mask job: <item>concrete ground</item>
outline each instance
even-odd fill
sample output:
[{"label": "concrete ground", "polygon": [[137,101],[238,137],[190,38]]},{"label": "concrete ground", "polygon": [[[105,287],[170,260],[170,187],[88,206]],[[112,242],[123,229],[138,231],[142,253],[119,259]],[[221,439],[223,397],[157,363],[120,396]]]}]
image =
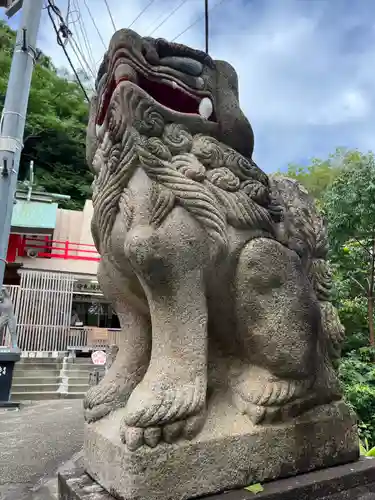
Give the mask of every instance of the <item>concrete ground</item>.
[{"label": "concrete ground", "polygon": [[57,400],[28,403],[23,405],[19,411],[14,411],[0,409],[0,500],[55,500],[57,491],[56,471],[69,465],[69,460],[77,458],[83,443],[83,423],[82,400]]}]

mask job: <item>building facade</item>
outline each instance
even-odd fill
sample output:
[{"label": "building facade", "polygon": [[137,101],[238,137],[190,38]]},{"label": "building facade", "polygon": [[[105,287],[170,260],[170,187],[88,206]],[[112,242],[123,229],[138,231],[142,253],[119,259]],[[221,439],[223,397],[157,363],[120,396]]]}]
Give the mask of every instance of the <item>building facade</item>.
[{"label": "building facade", "polygon": [[[110,304],[104,299],[96,279],[96,275],[99,258],[92,239],[90,227],[93,209],[91,201],[87,200],[82,211],[60,209],[58,203],[67,197],[36,191],[31,194],[22,189],[17,191],[8,248],[5,284],[11,294],[17,321],[19,347],[24,351],[48,351],[87,350],[115,343],[119,328],[118,319]],[[2,335],[3,343],[9,342],[8,336]]]}]

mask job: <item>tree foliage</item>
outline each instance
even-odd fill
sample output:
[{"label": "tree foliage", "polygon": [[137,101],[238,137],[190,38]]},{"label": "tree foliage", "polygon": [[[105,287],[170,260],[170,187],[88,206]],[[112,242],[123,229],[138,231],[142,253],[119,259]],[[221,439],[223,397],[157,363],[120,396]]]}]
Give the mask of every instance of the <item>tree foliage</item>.
[{"label": "tree foliage", "polygon": [[373,309],[374,293],[375,187],[375,159],[372,153],[363,154],[358,151],[337,150],[328,160],[314,160],[309,167],[290,166],[287,173],[298,180],[318,199],[320,208],[328,222],[330,245],[330,260],[334,271],[335,283],[334,299],[346,331],[346,339],[339,371],[346,399],[356,411],[359,417],[361,435],[375,445],[375,406],[374,329],[374,313]]},{"label": "tree foliage", "polygon": [[[34,168],[37,185],[48,191],[71,196],[71,201],[65,203],[65,208],[79,208],[83,206],[84,200],[90,196],[90,189],[92,178],[85,161],[85,130],[88,117],[88,106],[81,89],[75,81],[66,77],[68,73],[56,69],[49,58],[41,54],[34,69],[30,94],[24,140],[24,147],[21,158],[20,177],[21,181],[28,174],[30,160],[34,161]],[[15,34],[4,22],[0,21],[0,113],[3,108],[15,38]]]},{"label": "tree foliage", "polygon": [[375,160],[372,152],[365,155],[354,151],[350,156],[351,161],[345,165],[340,174],[324,194],[323,204],[328,223],[330,239],[331,259],[336,268],[338,274],[341,278],[342,286],[346,287],[346,297],[350,298],[358,303],[364,300],[367,305],[367,317],[370,343],[373,347],[375,343],[374,332],[374,311],[375,265]]},{"label": "tree foliage", "polygon": [[334,181],[346,165],[351,164],[352,155],[355,153],[350,151],[349,152],[342,148],[337,148],[334,154],[329,155],[328,159],[324,160],[313,158],[310,165],[304,166],[293,164],[289,164],[285,174],[290,177],[295,179],[303,185],[316,200],[320,201],[326,190]]}]

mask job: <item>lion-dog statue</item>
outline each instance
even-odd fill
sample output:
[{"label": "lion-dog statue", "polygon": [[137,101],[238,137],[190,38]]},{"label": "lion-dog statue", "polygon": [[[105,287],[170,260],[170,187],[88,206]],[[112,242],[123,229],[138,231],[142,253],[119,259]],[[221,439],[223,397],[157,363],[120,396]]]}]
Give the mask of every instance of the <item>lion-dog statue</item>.
[{"label": "lion-dog statue", "polygon": [[205,421],[207,404],[216,390],[230,395],[234,405],[254,423],[259,425],[291,419],[312,408],[342,398],[332,362],[338,357],[344,332],[330,299],[331,277],[327,261],[327,235],[324,221],[305,189],[295,181],[278,175],[268,177],[252,159],[254,140],[252,128],[240,108],[237,75],[230,63],[210,58],[206,53],[160,39],[143,38],[130,30],[121,30],[114,35],[98,73],[95,94],[92,99],[87,138],[87,159],[94,173],[92,234],[100,257],[98,279],[104,295],[116,310],[121,326],[121,338],[116,359],[99,385],[89,389],[84,403],[86,420],[93,422],[122,406],[126,410],[119,433],[130,450],[192,438],[199,433]]}]

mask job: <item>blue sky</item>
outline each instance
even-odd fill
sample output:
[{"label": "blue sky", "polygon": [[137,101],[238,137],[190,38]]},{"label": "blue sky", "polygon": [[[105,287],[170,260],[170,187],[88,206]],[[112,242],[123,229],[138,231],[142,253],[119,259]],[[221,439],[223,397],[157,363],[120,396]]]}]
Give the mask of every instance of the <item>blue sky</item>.
[{"label": "blue sky", "polygon": [[[209,0],[209,7],[213,9],[210,19],[211,31],[210,52],[213,57],[227,60],[236,67],[239,77],[241,106],[254,127],[255,136],[255,160],[267,173],[284,167],[290,162],[305,163],[312,157],[324,158],[338,146],[365,150],[374,149],[375,133],[375,35],[374,0],[361,0],[357,2],[346,0]],[[204,2],[200,0],[185,0],[182,6],[152,36],[172,39],[202,15]],[[182,0],[154,0],[152,4],[132,27],[142,35],[149,35]],[[130,1],[108,0],[117,28],[127,27],[151,0],[134,0]],[[52,58],[57,66],[68,66],[63,53],[57,44],[49,20],[44,11],[38,46]],[[72,4],[80,7],[83,22],[91,42],[91,48],[95,61],[99,61],[105,50],[89,16],[83,0],[77,0]],[[103,0],[86,0],[107,44],[113,32],[113,28]],[[202,19],[177,40],[198,48],[204,48],[204,24]],[[54,0],[57,6],[66,14],[67,0]],[[18,16],[10,23],[17,27]],[[77,15],[73,13],[71,21],[77,21]],[[72,57],[78,67],[78,63],[72,53]]]}]

